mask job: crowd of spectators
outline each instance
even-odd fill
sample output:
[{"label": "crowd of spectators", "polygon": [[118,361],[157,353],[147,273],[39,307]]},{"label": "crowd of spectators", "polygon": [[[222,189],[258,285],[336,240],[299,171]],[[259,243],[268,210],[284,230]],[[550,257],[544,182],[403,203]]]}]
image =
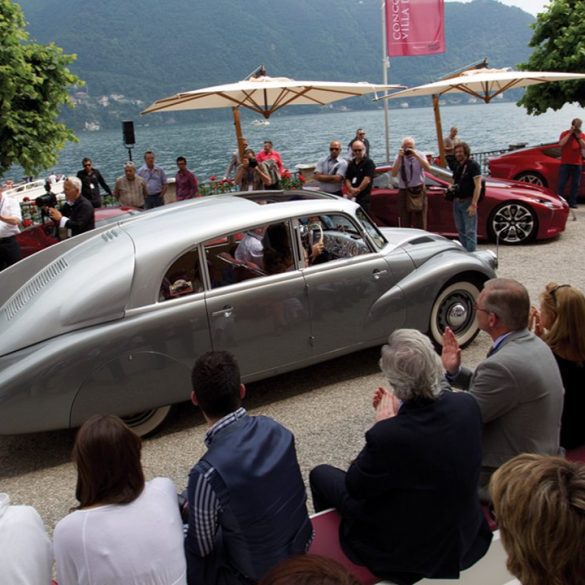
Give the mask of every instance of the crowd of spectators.
[{"label": "crowd of spectators", "polygon": [[[395,330],[381,352],[380,367],[389,384],[373,394],[374,424],[365,434],[365,445],[346,471],[324,464],[312,469],[309,480],[316,512],[335,507],[342,518],[338,538],[348,560],[397,585],[408,585],[425,578],[456,578],[485,555],[493,538],[480,501],[490,502],[501,533],[510,572],[525,585],[578,585],[585,574],[585,558],[580,552],[585,534],[585,465],[565,460],[565,448],[583,447],[583,373],[585,369],[585,296],[571,285],[548,283],[541,296],[540,310],[531,307],[527,291],[518,281],[498,278],[485,283],[476,305],[479,326],[494,342],[487,356],[472,372],[461,365],[461,352],[451,331],[445,332],[441,357],[426,336],[415,330]],[[117,416],[94,415],[77,432],[72,458],[78,474],[76,495],[79,505],[55,526],[52,549],[39,515],[27,506],[10,506],[6,494],[0,498],[0,563],[13,584],[49,584],[54,554],[58,585],[121,584],[155,585],[332,583],[355,585],[355,578],[333,561],[308,554],[314,536],[306,504],[307,497],[292,433],[272,418],[249,415],[241,404],[246,394],[235,359],[228,353],[214,350],[197,358],[192,373],[192,401],[202,412],[208,426],[205,441],[207,451],[191,470],[183,502],[171,480],[159,477],[146,482],[140,461],[141,441]],[[250,234],[251,243],[268,238],[275,257],[269,262],[286,264],[286,250],[280,245],[278,224],[261,233]]]}]

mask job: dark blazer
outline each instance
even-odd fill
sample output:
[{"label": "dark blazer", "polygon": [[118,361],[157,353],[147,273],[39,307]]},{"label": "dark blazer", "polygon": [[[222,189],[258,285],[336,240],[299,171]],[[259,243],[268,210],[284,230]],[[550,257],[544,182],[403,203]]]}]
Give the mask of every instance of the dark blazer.
[{"label": "dark blazer", "polygon": [[69,218],[64,227],[71,231],[71,235],[74,236],[85,232],[95,228],[95,211],[91,201],[80,195],[72,205],[65,204],[59,209],[64,216]]},{"label": "dark blazer", "polygon": [[351,497],[357,500],[361,509],[348,520],[344,519],[341,526],[341,543],[348,556],[362,562],[377,576],[401,583],[412,583],[424,577],[439,578],[457,578],[460,572],[482,557],[489,547],[492,536],[481,511],[477,490],[481,463],[481,420],[479,408],[472,397],[464,393],[442,392],[439,398],[433,401],[403,403],[396,417],[376,423],[366,434],[366,445],[347,472],[346,487]]},{"label": "dark blazer", "polygon": [[480,363],[474,371],[462,367],[458,376],[454,378],[454,384],[468,390],[476,399],[481,410],[483,425],[483,464],[488,467],[496,468],[520,453],[537,453],[545,455],[559,455],[559,438],[563,405],[563,382],[554,355],[546,343],[526,329],[509,333],[493,354]]}]

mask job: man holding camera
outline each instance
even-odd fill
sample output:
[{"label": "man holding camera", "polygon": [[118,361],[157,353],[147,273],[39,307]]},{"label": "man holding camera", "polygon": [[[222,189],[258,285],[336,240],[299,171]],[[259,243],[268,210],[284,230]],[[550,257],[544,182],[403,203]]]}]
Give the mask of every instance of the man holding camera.
[{"label": "man holding camera", "polygon": [[16,237],[20,230],[18,226],[22,220],[20,205],[16,199],[7,197],[3,193],[2,187],[0,187],[0,271],[17,262],[20,258],[20,249]]},{"label": "man holding camera", "polygon": [[65,204],[58,210],[53,207],[48,207],[48,214],[53,221],[57,223],[59,228],[65,229],[69,231],[71,236],[75,236],[95,228],[95,211],[91,202],[81,195],[82,184],[80,179],[76,177],[69,177],[64,184],[64,191],[66,199]]},{"label": "man holding camera", "polygon": [[583,159],[583,152],[585,152],[585,142],[581,128],[582,124],[582,120],[577,118],[572,121],[570,129],[561,133],[559,140],[559,144],[561,148],[561,163],[559,175],[559,195],[564,196],[565,188],[569,178],[571,182],[570,192],[567,198],[570,208],[577,209],[577,200],[580,182]]},{"label": "man holding camera", "polygon": [[481,192],[481,169],[478,163],[470,158],[470,147],[466,142],[461,142],[455,146],[455,155],[458,165],[453,174],[453,185],[449,190],[452,197],[454,220],[460,242],[467,251],[472,252],[476,250],[477,240],[477,208]]},{"label": "man holding camera", "polygon": [[412,137],[408,136],[402,139],[402,145],[394,162],[391,173],[393,177],[399,177],[399,191],[398,202],[400,227],[412,227],[427,230],[427,215],[428,201],[426,196],[424,171],[430,171],[430,164],[424,155],[415,148],[415,142]]}]

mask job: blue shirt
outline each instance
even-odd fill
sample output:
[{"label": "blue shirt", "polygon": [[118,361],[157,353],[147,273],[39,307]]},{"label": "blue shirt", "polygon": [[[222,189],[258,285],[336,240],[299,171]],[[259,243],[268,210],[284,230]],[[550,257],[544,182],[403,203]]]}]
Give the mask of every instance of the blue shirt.
[{"label": "blue shirt", "polygon": [[152,169],[148,168],[145,164],[136,173],[146,181],[148,195],[157,195],[161,194],[163,187],[167,185],[167,179],[163,170],[158,165],[154,165]]}]

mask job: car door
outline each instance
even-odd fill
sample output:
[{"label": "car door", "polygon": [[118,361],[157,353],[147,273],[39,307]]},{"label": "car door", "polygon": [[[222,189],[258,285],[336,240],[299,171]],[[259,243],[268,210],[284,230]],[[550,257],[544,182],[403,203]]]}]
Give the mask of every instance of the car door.
[{"label": "car door", "polygon": [[[206,306],[213,349],[229,351],[235,356],[244,375],[249,378],[257,377],[306,360],[311,356],[310,335],[310,317],[307,293],[302,272],[294,267],[281,273],[271,274],[236,258],[236,247],[232,234],[204,244],[205,253],[211,290],[206,293]],[[289,236],[291,231],[286,223]]]},{"label": "car door", "polygon": [[[338,213],[322,217],[325,246],[330,255],[324,263],[317,262],[303,270],[308,292],[308,297],[311,316],[311,330],[314,355],[342,353],[362,345],[371,345],[374,340],[384,341],[391,329],[401,325],[404,315],[399,306],[394,314],[381,308],[380,300],[395,283],[391,267],[381,253],[375,249],[358,227],[355,218]],[[299,225],[306,224],[307,218],[299,218]]]}]

